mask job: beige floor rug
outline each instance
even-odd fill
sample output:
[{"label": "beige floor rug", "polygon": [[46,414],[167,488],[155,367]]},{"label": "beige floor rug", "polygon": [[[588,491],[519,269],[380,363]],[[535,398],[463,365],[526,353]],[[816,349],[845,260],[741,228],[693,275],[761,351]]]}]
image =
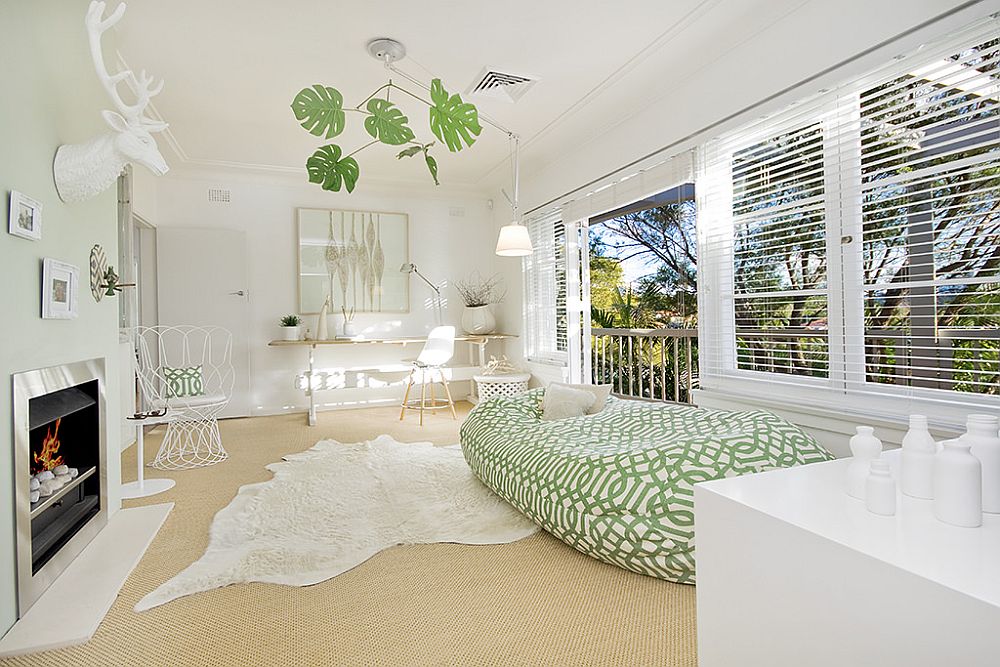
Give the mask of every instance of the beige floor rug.
[{"label": "beige floor rug", "polygon": [[537,532],[537,526],[506,504],[472,475],[458,447],[437,447],[429,443],[403,444],[386,435],[350,446],[326,439],[305,452],[283,456],[283,461],[266,466],[274,475],[270,481],[242,486],[234,500],[214,517],[207,550],[198,560],[138,602],[135,611],[143,611],[184,596],[229,585],[251,582],[306,586],[324,581],[354,568],[386,548],[402,544],[456,543],[477,545],[510,543]]}]

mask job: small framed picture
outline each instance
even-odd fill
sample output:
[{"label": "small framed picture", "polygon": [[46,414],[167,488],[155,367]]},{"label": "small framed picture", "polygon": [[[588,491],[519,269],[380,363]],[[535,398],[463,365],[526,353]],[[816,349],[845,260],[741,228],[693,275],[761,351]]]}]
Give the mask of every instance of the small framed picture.
[{"label": "small framed picture", "polygon": [[42,236],[41,219],[42,207],[41,203],[17,191],[11,191],[10,196],[9,221],[9,234],[32,240],[40,240]]},{"label": "small framed picture", "polygon": [[42,303],[42,317],[46,319],[71,319],[77,317],[77,302],[79,286],[80,272],[78,267],[46,257],[43,261]]}]

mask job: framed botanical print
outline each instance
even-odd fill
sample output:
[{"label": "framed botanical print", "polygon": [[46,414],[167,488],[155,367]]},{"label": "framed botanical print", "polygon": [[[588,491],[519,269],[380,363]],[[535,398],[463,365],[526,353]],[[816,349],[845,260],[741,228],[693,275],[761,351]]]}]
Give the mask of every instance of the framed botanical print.
[{"label": "framed botanical print", "polygon": [[8,230],[10,234],[33,240],[40,240],[42,235],[42,207],[41,203],[17,191],[10,191],[9,221]]},{"label": "framed botanical print", "polygon": [[46,257],[43,261],[42,301],[42,317],[46,319],[71,319],[77,317],[77,306],[80,275],[80,271],[78,267]]},{"label": "framed botanical print", "polygon": [[318,313],[327,297],[331,299],[332,313],[340,313],[344,308],[348,311],[378,313],[409,313],[409,275],[400,272],[401,266],[409,262],[408,245],[408,215],[401,213],[299,208],[297,212],[298,230],[298,258],[299,314]]}]

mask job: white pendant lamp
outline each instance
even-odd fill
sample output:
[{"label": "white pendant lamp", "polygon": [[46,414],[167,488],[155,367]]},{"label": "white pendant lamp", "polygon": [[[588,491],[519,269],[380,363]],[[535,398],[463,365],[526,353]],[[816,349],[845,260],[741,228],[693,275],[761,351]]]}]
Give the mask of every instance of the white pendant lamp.
[{"label": "white pendant lamp", "polygon": [[520,221],[518,207],[519,183],[518,160],[518,139],[517,135],[512,135],[514,143],[512,156],[513,168],[513,196],[510,201],[514,218],[510,224],[501,227],[499,234],[495,252],[499,256],[526,256],[532,254],[533,248],[527,228]]}]

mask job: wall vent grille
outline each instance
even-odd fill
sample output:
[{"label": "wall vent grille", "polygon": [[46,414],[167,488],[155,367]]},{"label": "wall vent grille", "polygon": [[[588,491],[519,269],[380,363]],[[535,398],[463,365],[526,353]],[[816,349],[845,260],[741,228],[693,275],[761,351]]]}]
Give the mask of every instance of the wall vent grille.
[{"label": "wall vent grille", "polygon": [[208,201],[212,203],[230,203],[231,199],[231,190],[220,188],[209,188],[207,192],[208,194]]}]

